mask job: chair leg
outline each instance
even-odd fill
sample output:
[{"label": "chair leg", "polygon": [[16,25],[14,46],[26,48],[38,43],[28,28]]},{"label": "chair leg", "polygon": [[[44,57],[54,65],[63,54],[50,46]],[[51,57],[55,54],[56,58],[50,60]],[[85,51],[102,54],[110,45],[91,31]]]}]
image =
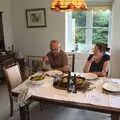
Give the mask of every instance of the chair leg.
[{"label": "chair leg", "polygon": [[45,102],[40,102],[40,110],[43,111],[45,107],[46,103],[45,105]]},{"label": "chair leg", "polygon": [[19,107],[20,111],[20,120],[30,120],[29,115],[29,105],[24,105],[26,106]]},{"label": "chair leg", "polygon": [[10,97],[10,116],[13,116],[13,108],[14,110],[13,100],[11,96]]}]

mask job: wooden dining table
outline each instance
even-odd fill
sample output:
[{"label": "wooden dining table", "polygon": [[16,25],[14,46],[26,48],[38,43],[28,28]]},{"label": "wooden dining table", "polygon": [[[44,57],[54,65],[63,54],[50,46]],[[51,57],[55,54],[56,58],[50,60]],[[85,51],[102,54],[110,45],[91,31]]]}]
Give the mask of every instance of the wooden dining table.
[{"label": "wooden dining table", "polygon": [[[54,88],[53,83],[54,78],[49,76],[46,76],[45,80],[44,78],[44,83],[40,84],[34,84],[28,79],[25,81],[20,85],[11,91],[15,95],[20,93],[20,91],[27,87],[28,89],[28,93],[30,97],[29,99],[42,102],[46,102],[55,104],[62,105],[73,108],[80,109],[88,110],[93,111],[99,112],[106,113],[111,115],[111,120],[119,120],[120,112],[120,94],[118,93],[113,93],[105,91],[102,86],[106,82],[114,80],[115,81],[117,80],[118,82],[118,79],[109,78],[103,77],[99,77],[98,79],[89,81],[92,83],[90,87],[91,87],[91,90],[85,92],[79,91],[76,92],[78,93],[70,93],[66,91],[68,90],[62,90]],[[23,107],[22,108],[20,111],[20,114],[24,116],[26,109],[28,113],[29,111],[30,110]],[[24,117],[24,120],[29,120],[29,115],[28,117]],[[37,75],[40,73],[34,73]],[[21,116],[21,120],[23,119]]]}]

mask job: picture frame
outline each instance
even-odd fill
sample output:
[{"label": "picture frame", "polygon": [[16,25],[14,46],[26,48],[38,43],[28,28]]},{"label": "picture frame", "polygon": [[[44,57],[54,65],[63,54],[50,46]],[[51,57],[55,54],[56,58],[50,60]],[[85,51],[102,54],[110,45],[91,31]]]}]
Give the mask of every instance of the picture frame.
[{"label": "picture frame", "polygon": [[37,8],[35,9],[26,9],[26,20],[27,28],[35,28],[42,27],[46,27],[46,9],[44,8]]}]

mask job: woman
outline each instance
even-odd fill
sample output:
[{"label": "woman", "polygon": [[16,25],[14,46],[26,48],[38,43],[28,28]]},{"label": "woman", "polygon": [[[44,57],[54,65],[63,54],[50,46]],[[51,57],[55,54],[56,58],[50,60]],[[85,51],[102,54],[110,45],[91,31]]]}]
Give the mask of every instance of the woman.
[{"label": "woman", "polygon": [[91,54],[88,58],[87,62],[85,63],[84,70],[85,73],[90,72],[97,74],[99,76],[107,76],[108,72],[109,63],[110,59],[110,56],[109,55],[105,53],[107,49],[105,44],[101,43],[97,43],[99,44],[96,44],[94,50],[93,49],[93,54]]}]

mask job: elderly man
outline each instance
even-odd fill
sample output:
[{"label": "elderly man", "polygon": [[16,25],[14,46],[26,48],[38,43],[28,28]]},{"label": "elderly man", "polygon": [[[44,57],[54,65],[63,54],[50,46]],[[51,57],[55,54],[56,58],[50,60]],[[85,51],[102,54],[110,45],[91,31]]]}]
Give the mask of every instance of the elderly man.
[{"label": "elderly man", "polygon": [[44,61],[49,62],[51,66],[52,69],[55,69],[65,72],[69,71],[68,63],[68,59],[67,55],[64,51],[60,49],[60,43],[56,40],[52,40],[50,43],[50,52],[48,52],[47,56],[44,57]]}]

